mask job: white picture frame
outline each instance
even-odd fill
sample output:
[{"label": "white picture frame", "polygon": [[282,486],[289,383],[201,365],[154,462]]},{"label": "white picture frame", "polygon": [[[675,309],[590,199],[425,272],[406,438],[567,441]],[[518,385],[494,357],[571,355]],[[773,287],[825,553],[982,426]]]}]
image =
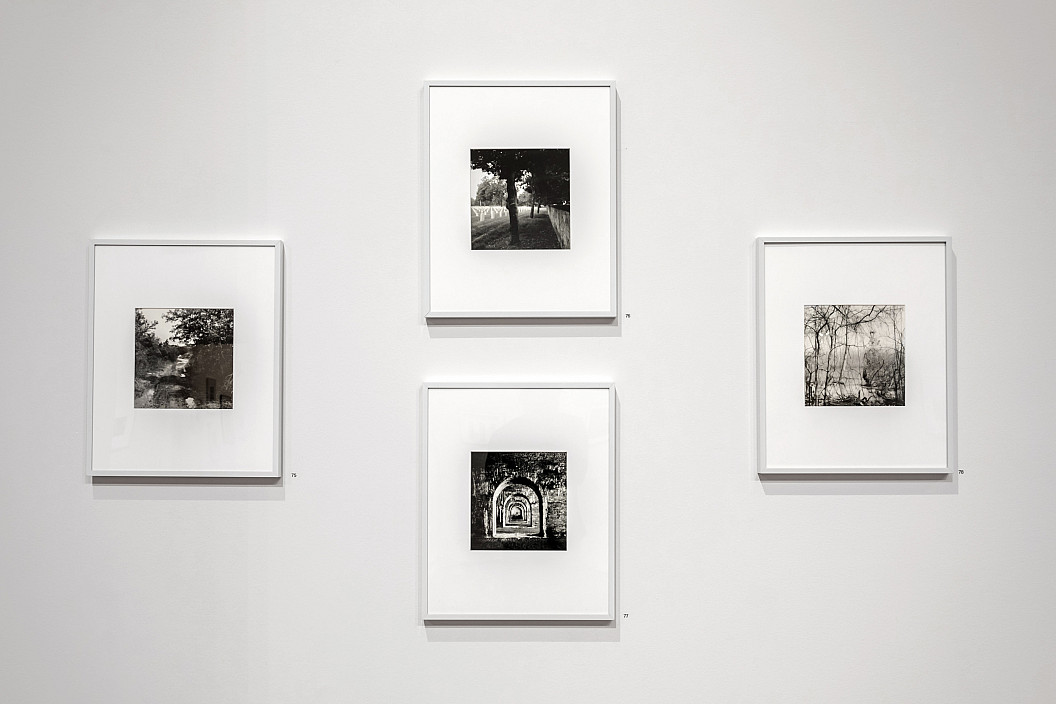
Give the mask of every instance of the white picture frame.
[{"label": "white picture frame", "polygon": [[[424,266],[423,305],[426,319],[613,319],[617,314],[617,134],[615,86],[608,82],[481,82],[429,81],[424,86]],[[499,249],[485,251],[471,232],[475,215],[470,195],[483,172],[471,169],[471,154],[476,151],[565,151],[568,205],[547,206],[547,216],[564,245],[537,249],[498,244]]]},{"label": "white picture frame", "polygon": [[[89,476],[218,477],[280,477],[282,464],[282,357],[283,248],[281,241],[97,240],[90,245],[90,283],[88,465]],[[176,324],[165,318],[171,311],[201,313],[224,311],[230,326],[224,344],[188,346],[186,337],[170,336]],[[143,349],[145,339],[156,345],[150,357]],[[173,363],[161,357],[159,349],[177,357]]]},{"label": "white picture frame", "polygon": [[[616,453],[615,387],[610,383],[506,384],[429,382],[422,387],[422,497],[421,613],[423,621],[612,621],[615,617]],[[498,495],[509,482],[531,484],[534,476],[540,505],[556,485],[564,496],[552,493],[540,519],[552,532],[546,536],[541,528],[523,541],[537,541],[526,549],[510,549],[520,538],[493,533]],[[558,455],[563,466],[550,470],[539,463]],[[556,546],[547,544],[556,535],[561,542]],[[530,474],[543,469],[551,474]]]},{"label": "white picture frame", "polygon": [[956,448],[952,428],[954,310],[952,244],[948,236],[821,237],[765,236],[756,239],[757,472],[762,475],[817,474],[950,474]]}]

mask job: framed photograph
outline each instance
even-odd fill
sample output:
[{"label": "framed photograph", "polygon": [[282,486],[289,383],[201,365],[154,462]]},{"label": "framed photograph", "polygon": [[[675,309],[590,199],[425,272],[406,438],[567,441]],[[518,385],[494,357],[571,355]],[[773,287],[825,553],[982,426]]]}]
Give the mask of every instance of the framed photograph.
[{"label": "framed photograph", "polygon": [[277,477],[281,474],[282,311],[282,244],[277,241],[247,241],[225,242],[105,240],[91,243],[91,357],[92,379],[89,425],[91,476]]},{"label": "framed photograph", "polygon": [[613,318],[616,314],[616,89],[609,83],[500,84],[433,82],[425,86],[426,195],[423,199],[427,209],[425,308],[427,318]]},{"label": "framed photograph", "polygon": [[765,237],[757,239],[758,472],[764,474],[835,473],[948,474],[951,466],[950,391],[952,384],[952,288],[951,243],[947,237],[813,238]]},{"label": "framed photograph", "polygon": [[424,620],[577,620],[610,621],[615,617],[615,389],[609,384],[528,384],[506,385],[429,383],[423,388],[422,535],[422,612]]}]

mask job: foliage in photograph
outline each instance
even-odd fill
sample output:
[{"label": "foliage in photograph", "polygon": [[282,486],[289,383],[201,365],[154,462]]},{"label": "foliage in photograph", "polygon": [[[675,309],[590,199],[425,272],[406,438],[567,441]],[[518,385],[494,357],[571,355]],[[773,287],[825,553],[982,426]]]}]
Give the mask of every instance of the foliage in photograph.
[{"label": "foliage in photograph", "polygon": [[470,546],[472,550],[565,550],[567,538],[567,465],[565,452],[471,452],[471,485]]},{"label": "foliage in photograph", "polygon": [[805,305],[804,310],[804,356],[805,406],[905,406],[906,383],[904,333],[905,305]]},{"label": "foliage in photograph", "polygon": [[234,310],[190,308],[154,309],[136,308],[135,313],[135,351],[134,408],[198,409],[233,408],[233,366]]},{"label": "foliage in photograph", "polygon": [[471,149],[470,154],[471,178],[471,249],[570,249],[570,149]]}]

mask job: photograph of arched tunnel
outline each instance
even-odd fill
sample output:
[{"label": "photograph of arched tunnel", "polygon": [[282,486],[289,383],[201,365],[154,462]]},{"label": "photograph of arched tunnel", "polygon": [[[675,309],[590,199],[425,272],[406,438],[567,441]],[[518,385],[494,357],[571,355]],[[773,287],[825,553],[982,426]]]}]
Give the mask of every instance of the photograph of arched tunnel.
[{"label": "photograph of arched tunnel", "polygon": [[567,457],[565,452],[471,452],[471,487],[470,546],[472,550],[565,550],[567,537]]}]

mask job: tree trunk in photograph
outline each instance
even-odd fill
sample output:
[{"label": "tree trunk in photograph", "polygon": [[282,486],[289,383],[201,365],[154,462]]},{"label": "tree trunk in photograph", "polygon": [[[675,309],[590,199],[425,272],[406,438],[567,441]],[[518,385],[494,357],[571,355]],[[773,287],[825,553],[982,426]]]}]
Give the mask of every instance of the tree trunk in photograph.
[{"label": "tree trunk in photograph", "polygon": [[836,339],[837,331],[835,327],[830,327],[829,338],[829,347],[826,359],[825,366],[826,375],[823,396],[823,401],[827,406],[829,398],[829,386],[833,383],[832,376],[834,369],[834,356],[836,348]]},{"label": "tree trunk in photograph", "polygon": [[511,175],[506,178],[507,190],[507,208],[509,212],[510,224],[510,247],[519,246],[518,213],[516,183],[516,177]]},{"label": "tree trunk in photograph", "polygon": [[844,328],[844,338],[842,354],[839,373],[838,376],[838,381],[843,381],[847,354],[850,348],[849,345],[849,326],[845,325]]}]

